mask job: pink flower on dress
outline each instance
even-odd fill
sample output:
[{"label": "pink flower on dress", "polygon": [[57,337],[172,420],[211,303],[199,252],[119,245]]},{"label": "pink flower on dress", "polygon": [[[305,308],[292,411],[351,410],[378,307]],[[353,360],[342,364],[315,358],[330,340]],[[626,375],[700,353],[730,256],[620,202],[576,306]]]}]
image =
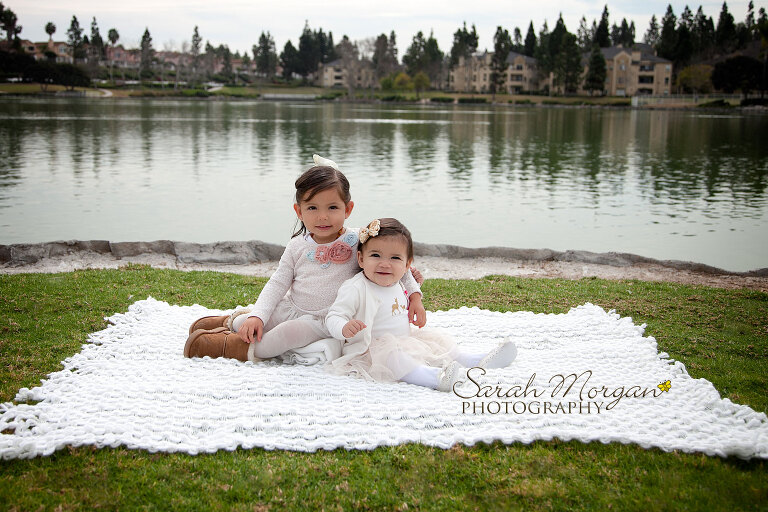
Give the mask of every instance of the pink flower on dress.
[{"label": "pink flower on dress", "polygon": [[330,261],[337,264],[341,264],[349,261],[352,255],[352,248],[347,244],[339,240],[333,243],[327,253]]},{"label": "pink flower on dress", "polygon": [[321,264],[327,263],[329,260],[329,246],[325,245],[319,245],[315,251],[315,259]]}]

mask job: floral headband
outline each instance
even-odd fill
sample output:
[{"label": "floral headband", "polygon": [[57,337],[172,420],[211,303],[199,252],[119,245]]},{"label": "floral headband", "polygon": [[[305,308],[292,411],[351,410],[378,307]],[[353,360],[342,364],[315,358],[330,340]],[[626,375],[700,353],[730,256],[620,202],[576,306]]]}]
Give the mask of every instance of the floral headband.
[{"label": "floral headband", "polygon": [[379,219],[375,219],[366,228],[362,228],[359,233],[359,239],[360,243],[364,243],[371,237],[376,237],[379,233],[380,227],[380,223]]}]

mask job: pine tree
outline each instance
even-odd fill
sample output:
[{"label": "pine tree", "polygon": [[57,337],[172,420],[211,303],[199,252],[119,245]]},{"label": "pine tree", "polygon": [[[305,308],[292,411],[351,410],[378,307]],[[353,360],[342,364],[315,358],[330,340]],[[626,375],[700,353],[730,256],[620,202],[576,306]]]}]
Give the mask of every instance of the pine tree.
[{"label": "pine tree", "polygon": [[595,34],[595,38],[594,42],[601,47],[607,47],[611,46],[610,34],[609,29],[609,13],[607,5],[605,5],[601,18],[596,30]]},{"label": "pine tree", "polygon": [[506,81],[507,59],[512,47],[512,42],[508,31],[500,26],[498,26],[494,37],[494,52],[491,63],[490,87],[495,101],[495,94],[504,90],[504,85]]},{"label": "pine tree", "polygon": [[198,75],[201,65],[201,53],[200,53],[202,42],[201,36],[199,35],[198,26],[195,26],[192,37],[190,51],[192,63],[192,77],[191,81],[196,85]]},{"label": "pine tree", "polygon": [[607,74],[606,67],[606,61],[600,49],[597,45],[594,45],[590,55],[588,71],[585,80],[585,89],[589,91],[591,95],[596,91],[603,92],[605,89],[605,82]]},{"label": "pine tree", "polygon": [[658,44],[660,40],[660,31],[657,19],[654,13],[651,18],[648,29],[645,34],[643,40],[644,43],[650,45],[655,48]]},{"label": "pine tree", "polygon": [[676,27],[677,23],[677,19],[670,4],[668,6],[666,13],[662,20],[661,32],[659,42],[656,48],[658,55],[664,58],[671,60],[675,59],[677,43],[677,32]]},{"label": "pine tree", "polygon": [[715,33],[715,41],[718,48],[726,54],[735,48],[737,40],[736,33],[736,28],[733,16],[729,13],[726,2],[724,2],[720,13]]},{"label": "pine tree", "polygon": [[533,24],[533,22],[531,21],[527,32],[524,44],[524,48],[523,52],[525,56],[533,57],[536,49],[537,44],[537,40]]},{"label": "pine tree", "polygon": [[140,76],[151,76],[152,61],[154,56],[154,50],[152,46],[152,39],[148,28],[145,28],[145,31],[142,37],[140,45]]},{"label": "pine tree", "polygon": [[71,51],[73,59],[84,59],[86,55],[85,54],[84,43],[82,33],[83,35],[83,29],[81,28],[76,16],[73,15],[69,29],[67,30],[68,40],[68,45]]}]

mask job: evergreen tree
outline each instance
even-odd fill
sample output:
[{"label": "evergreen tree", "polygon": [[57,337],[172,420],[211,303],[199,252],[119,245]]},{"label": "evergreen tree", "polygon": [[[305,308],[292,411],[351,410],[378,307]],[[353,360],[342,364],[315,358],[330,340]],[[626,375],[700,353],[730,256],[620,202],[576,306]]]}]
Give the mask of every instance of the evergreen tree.
[{"label": "evergreen tree", "polygon": [[585,89],[589,91],[591,95],[596,91],[602,93],[605,89],[605,82],[607,74],[606,66],[606,62],[601,50],[597,45],[594,45],[590,55],[588,71],[585,80]]},{"label": "evergreen tree", "polygon": [[693,15],[687,5],[686,5],[679,19],[677,34],[677,40],[674,55],[675,69],[681,69],[687,66],[693,54],[693,37],[691,32],[694,22]]},{"label": "evergreen tree", "polygon": [[104,42],[100,34],[100,33],[95,16],[94,18],[93,16],[91,26],[91,37],[90,39],[92,56],[97,60],[102,60],[106,58]]},{"label": "evergreen tree", "polygon": [[396,35],[393,29],[389,37],[389,43],[388,50],[389,54],[388,56],[393,62],[398,63],[398,53],[396,41]]},{"label": "evergreen tree", "polygon": [[513,45],[512,50],[517,53],[522,53],[523,47],[523,42],[522,35],[521,31],[519,27],[515,27],[513,34]]},{"label": "evergreen tree", "polygon": [[374,51],[372,57],[372,63],[375,71],[376,79],[379,80],[384,77],[391,74],[396,69],[398,64],[390,49],[389,41],[386,35],[382,33],[377,38],[374,44]]},{"label": "evergreen tree", "polygon": [[253,47],[254,60],[256,65],[256,71],[269,79],[274,76],[276,72],[277,60],[276,48],[274,40],[270,33],[262,31],[259,38],[258,44]]},{"label": "evergreen tree", "polygon": [[80,26],[79,22],[75,16],[73,15],[69,29],[67,30],[68,40],[68,45],[71,51],[73,59],[84,59],[86,55],[85,54],[83,35],[83,30]]},{"label": "evergreen tree", "polygon": [[145,31],[142,37],[140,45],[140,76],[151,76],[152,61],[154,56],[154,50],[152,46],[152,39],[148,28],[145,28]]},{"label": "evergreen tree", "polygon": [[677,43],[677,32],[676,27],[677,23],[677,19],[670,4],[668,7],[665,15],[662,19],[662,24],[659,42],[656,48],[658,55],[669,60],[675,60]]},{"label": "evergreen tree", "polygon": [[536,49],[537,44],[537,40],[532,21],[531,21],[527,32],[524,44],[523,54],[530,57],[533,57]]},{"label": "evergreen tree", "polygon": [[303,63],[298,52],[289,39],[286,43],[283,50],[280,55],[280,61],[283,68],[283,77],[286,79],[291,79],[294,74],[301,74]]},{"label": "evergreen tree", "polygon": [[199,71],[201,67],[201,51],[202,39],[199,33],[198,26],[195,26],[193,32],[190,49],[192,69],[192,76],[191,80],[193,84],[196,84]]},{"label": "evergreen tree", "polygon": [[[559,52],[553,56],[554,60],[554,76],[556,85],[562,85],[566,93],[572,94],[577,92],[579,86],[582,71],[581,56],[576,36],[566,31],[561,37],[560,48]],[[553,37],[555,33],[553,30]]]},{"label": "evergreen tree", "polygon": [[714,42],[714,24],[712,18],[704,15],[702,7],[700,5],[694,18],[693,25],[691,29],[691,38],[693,54],[704,59],[709,58]]},{"label": "evergreen tree", "polygon": [[6,33],[6,37],[7,41],[12,42],[14,49],[18,51],[21,46],[19,36],[23,27],[17,24],[18,21],[17,16],[10,8],[6,8],[0,1],[0,24],[2,24],[3,29]]},{"label": "evergreen tree", "polygon": [[539,32],[538,41],[534,55],[537,60],[537,63],[539,71],[542,75],[547,75],[552,71],[553,65],[549,51],[550,45],[550,35],[546,19]]},{"label": "evergreen tree", "polygon": [[727,53],[734,49],[737,41],[736,28],[733,17],[728,11],[727,4],[724,2],[720,13],[715,33],[715,41],[718,48],[723,52]]},{"label": "evergreen tree", "polygon": [[643,40],[644,43],[650,45],[655,48],[657,47],[660,40],[660,31],[657,19],[654,13],[651,18],[648,29],[645,34]]},{"label": "evergreen tree", "polygon": [[492,57],[491,64],[490,87],[495,99],[495,94],[504,90],[504,85],[506,81],[507,59],[512,46],[512,42],[508,31],[500,26],[498,26],[494,38],[494,53]]},{"label": "evergreen tree", "polygon": [[588,27],[586,17],[582,16],[579,27],[577,31],[577,37],[579,46],[582,51],[586,51],[592,46],[594,38],[594,32]]},{"label": "evergreen tree", "polygon": [[609,13],[607,5],[605,5],[600,21],[595,32],[595,38],[594,42],[601,47],[607,47],[611,46],[610,34],[609,29]]},{"label": "evergreen tree", "polygon": [[459,59],[462,57],[466,59],[476,52],[479,40],[474,24],[471,32],[467,30],[466,22],[464,22],[463,28],[457,30],[454,34],[452,47],[450,53],[450,57],[449,64],[452,69],[459,63]]},{"label": "evergreen tree", "polygon": [[305,21],[305,25],[299,40],[298,54],[301,65],[297,71],[301,76],[305,78],[310,74],[316,71],[321,58],[320,49],[315,44],[315,38],[313,33],[309,26],[308,22]]}]

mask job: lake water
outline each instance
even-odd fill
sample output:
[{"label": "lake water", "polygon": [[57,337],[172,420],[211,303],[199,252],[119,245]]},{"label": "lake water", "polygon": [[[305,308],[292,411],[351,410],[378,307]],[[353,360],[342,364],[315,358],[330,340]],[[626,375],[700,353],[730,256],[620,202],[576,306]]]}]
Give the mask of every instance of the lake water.
[{"label": "lake water", "polygon": [[315,103],[0,98],[0,240],[2,244],[73,239],[128,241],[164,239],[197,242],[256,239],[285,245],[294,227],[293,182],[310,165],[313,152],[336,160],[351,182],[355,208],[348,225],[363,225],[375,217],[394,216],[406,223],[418,241],[475,247],[496,246],[629,252],[661,259],[693,260],[736,271],[768,267],[768,116],[684,111],[409,106]]}]

